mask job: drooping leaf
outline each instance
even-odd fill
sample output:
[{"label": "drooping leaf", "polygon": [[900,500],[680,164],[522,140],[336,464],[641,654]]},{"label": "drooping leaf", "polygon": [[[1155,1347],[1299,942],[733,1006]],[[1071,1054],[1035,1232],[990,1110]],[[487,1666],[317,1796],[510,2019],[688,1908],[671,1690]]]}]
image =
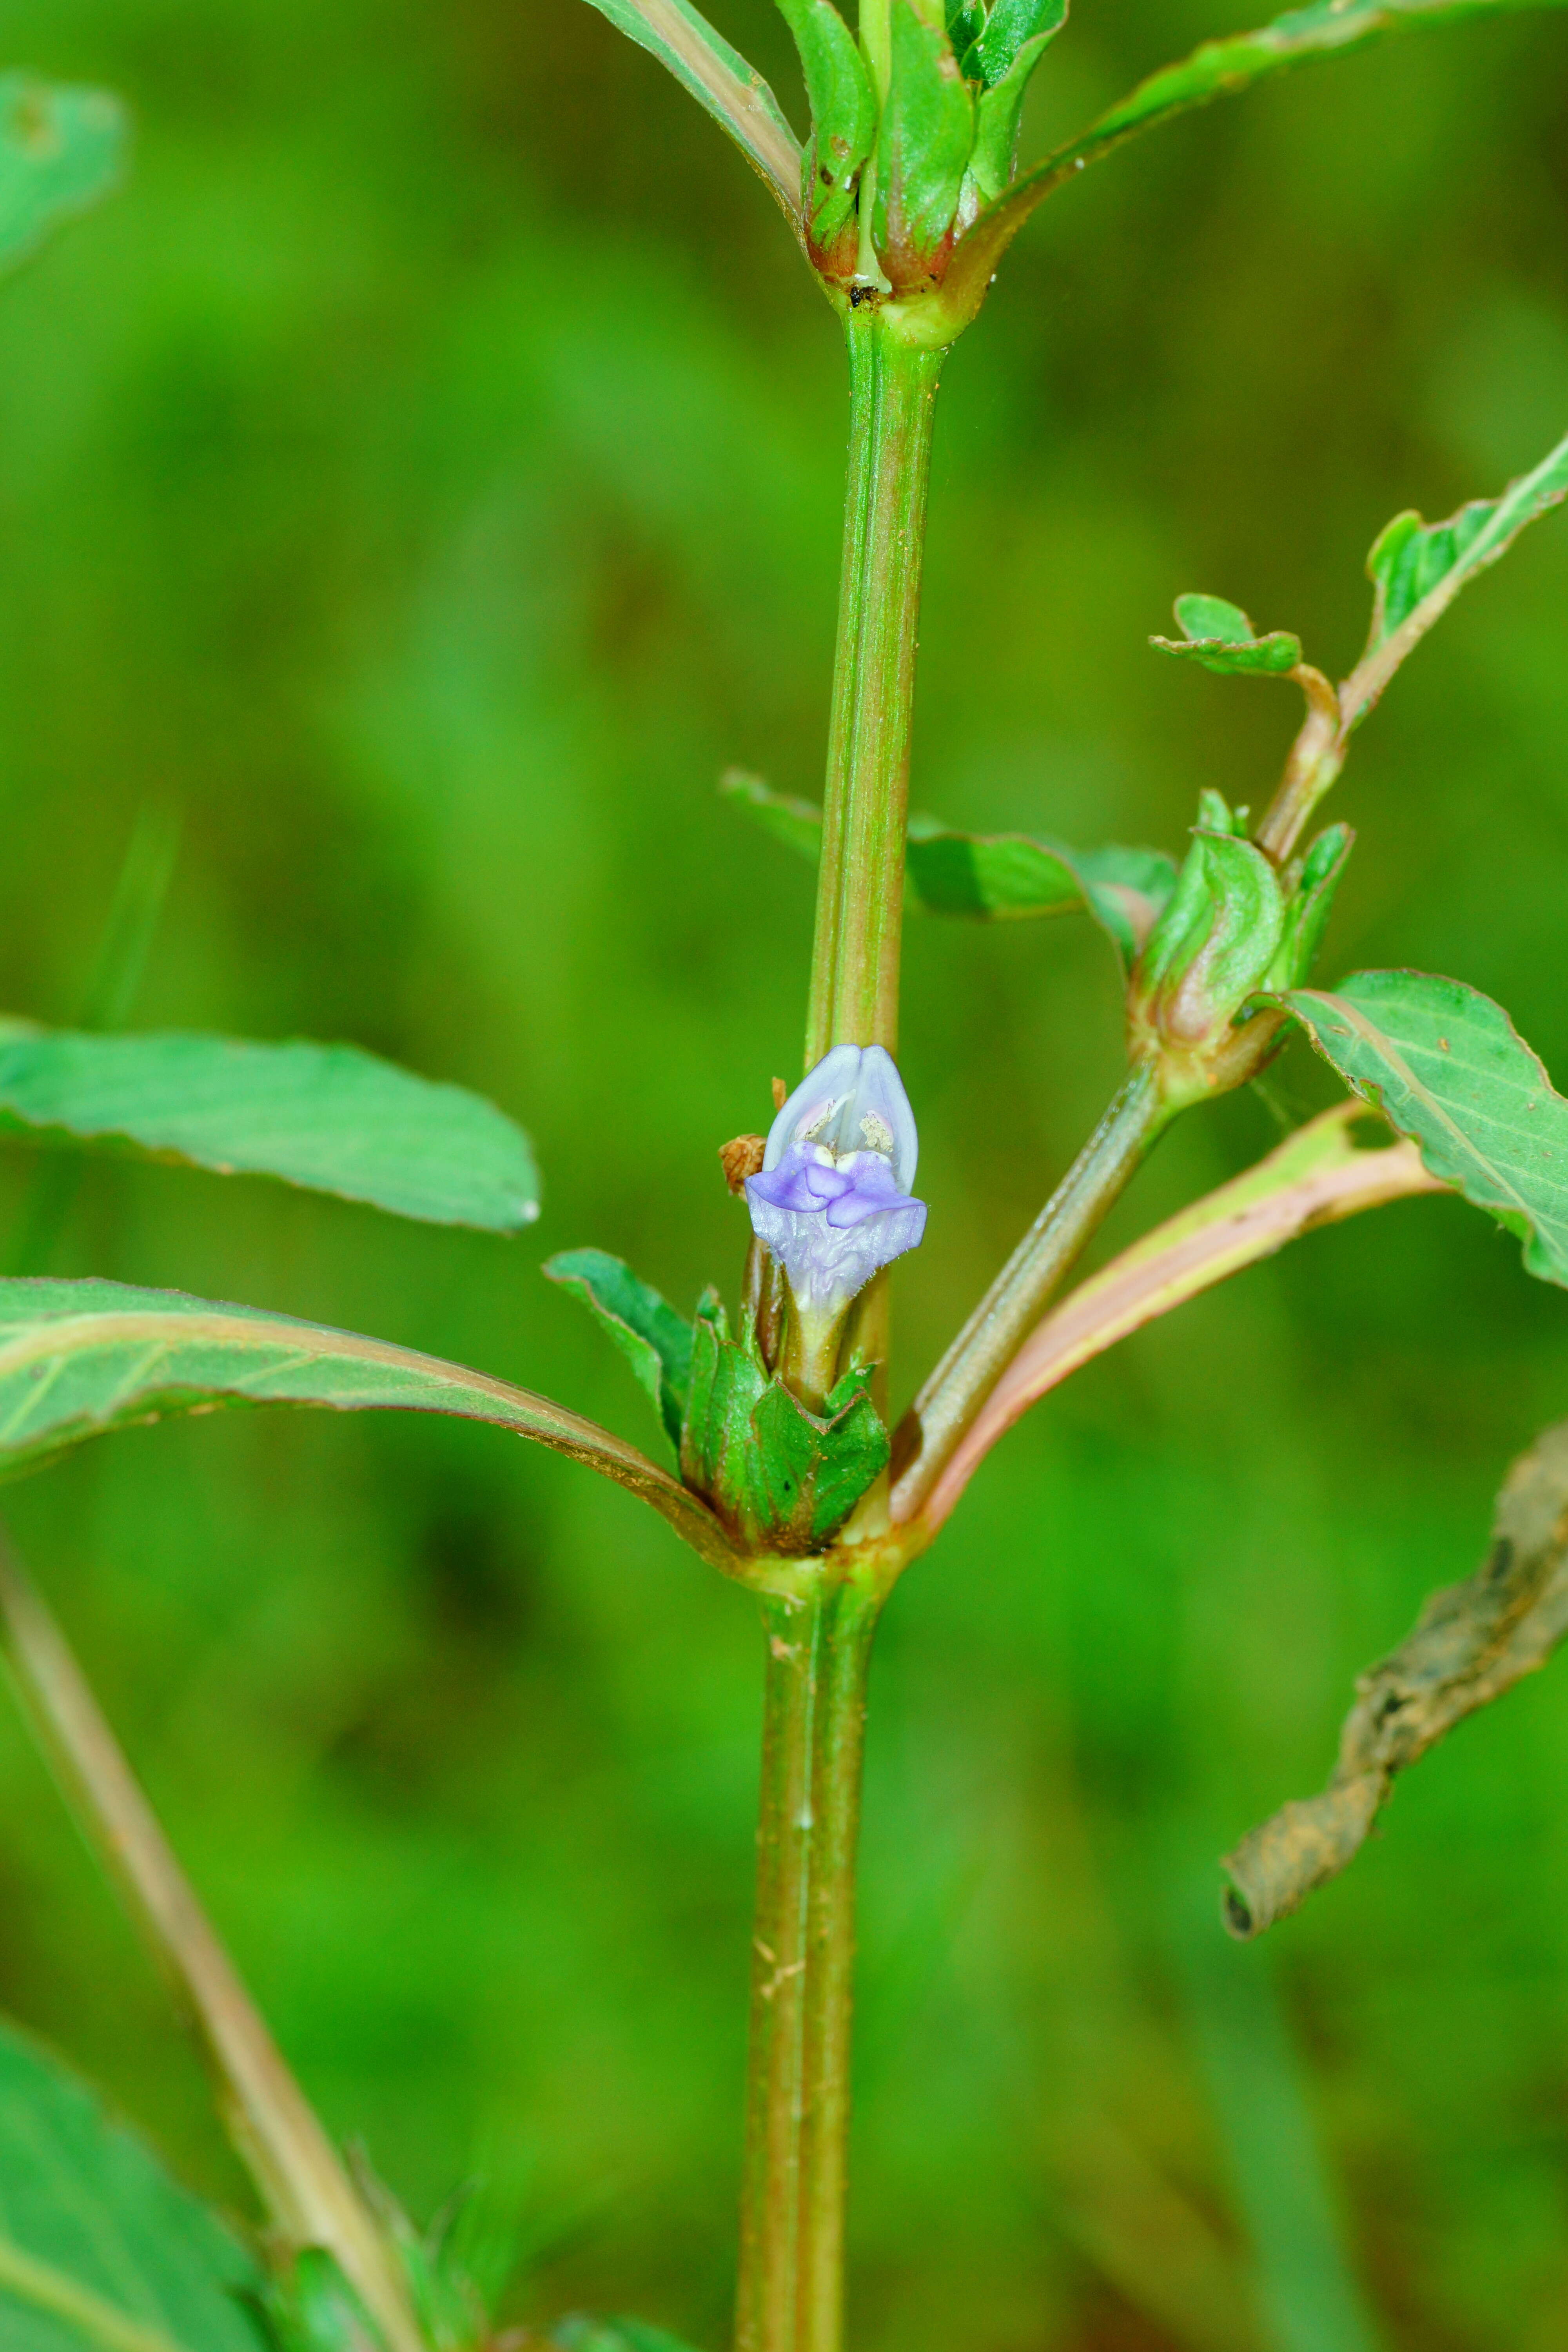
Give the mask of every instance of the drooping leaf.
[{"label": "drooping leaf", "polygon": [[[905,870],[914,901],[925,910],[1000,921],[1037,918],[1087,908],[1110,933],[1126,961],[1131,960],[1174,886],[1176,865],[1165,853],[1113,846],[1085,852],[1018,834],[989,836],[965,833],[917,813],[909,822]],[[763,829],[814,863],[820,856],[822,811],[811,803],[771,791],[759,778],[731,770],[721,781],[721,791],[752,814]]]},{"label": "drooping leaf", "polygon": [[1077,136],[1025,173],[971,224],[954,248],[944,282],[949,306],[958,317],[977,309],[1003,252],[1028,215],[1046,196],[1128,140],[1190,109],[1246,89],[1257,80],[1315,58],[1346,53],[1400,31],[1535,6],[1563,7],[1568,0],[1311,0],[1260,28],[1207,41],[1184,59],[1156,71]]},{"label": "drooping leaf", "polygon": [[438,1412],[495,1423],[596,1469],[653,1505],[701,1556],[732,1574],[738,1562],[702,1502],[634,1447],[554,1402],[474,1370],[385,1342],[250,1307],[106,1281],[0,1280],[0,1479],[25,1472],[88,1437],[169,1415],[231,1404],[296,1403],[346,1410],[398,1409]]},{"label": "drooping leaf", "polygon": [[74,2074],[9,2024],[0,2022],[0,2341],[8,2352],[266,2352],[258,2326],[242,2298],[260,2292],[263,2278],[252,2258],[208,2210],[174,2183],[141,2139],[108,2116],[99,2097]]},{"label": "drooping leaf", "polygon": [[876,245],[898,284],[901,274],[917,278],[932,265],[952,229],[974,139],[974,110],[972,94],[962,76],[935,0],[889,0],[889,83],[879,131],[876,226]]},{"label": "drooping leaf", "polygon": [[543,1265],[544,1276],[581,1299],[624,1355],[652,1402],[673,1447],[679,1452],[691,1371],[693,1328],[657,1291],[640,1280],[622,1260],[595,1248],[559,1253]]},{"label": "drooping leaf", "polygon": [[1568,497],[1568,438],[1566,435],[1535,468],[1515,481],[1496,499],[1471,501],[1448,519],[1428,526],[1415,510],[1399,515],[1384,528],[1368,555],[1367,569],[1375,591],[1372,630],[1361,662],[1342,690],[1346,724],[1354,725],[1370,709],[1398,666],[1468,583],[1506,551],[1521,530]]},{"label": "drooping leaf", "polygon": [[687,0],[589,0],[617,29],[658,58],[728,132],[770,187],[792,225],[799,223],[802,151],[769,85]]},{"label": "drooping leaf", "polygon": [[1020,919],[1074,910],[1084,903],[1084,891],[1075,872],[1055,847],[1022,835],[984,836],[957,830],[918,814],[910,819],[906,849],[906,871],[915,899],[926,911],[997,920]]},{"label": "drooping leaf", "polygon": [[1274,630],[1259,640],[1246,612],[1224,600],[1194,593],[1177,598],[1173,611],[1184,635],[1180,641],[1154,635],[1149,643],[1173,656],[1190,658],[1214,672],[1235,675],[1283,675],[1301,665],[1302,650],[1300,638],[1289,632]]},{"label": "drooping leaf", "polygon": [[820,805],[772,789],[762,778],[739,768],[730,768],[721,775],[718,788],[721,795],[750,814],[761,829],[815,865],[819,861],[821,851],[823,816]]},{"label": "drooping leaf", "polygon": [[21,261],[55,225],[88,208],[112,187],[121,168],[126,135],[125,115],[118,101],[105,91],[78,87],[51,85],[25,73],[0,74],[0,270]]},{"label": "drooping leaf", "polygon": [[859,47],[832,0],[778,0],[799,51],[812,116],[812,139],[807,153],[804,200],[813,244],[824,247],[847,226],[855,213],[855,185],[877,134],[878,110],[875,91]]},{"label": "drooping leaf", "polygon": [[1542,1064],[1500,1006],[1463,982],[1410,971],[1373,971],[1352,975],[1331,992],[1293,990],[1277,999],[1301,1020],[1318,1050],[1358,1095],[1380,1107],[1399,1132],[1415,1139],[1429,1170],[1522,1240],[1526,1269],[1542,1278],[1568,1286],[1568,1102],[1555,1092]]},{"label": "drooping leaf", "polygon": [[1233,1883],[1225,1902],[1226,1924],[1240,1940],[1251,1939],[1299,1907],[1308,1895],[1342,1871],[1361,1849],[1399,1772],[1415,1762],[1463,1718],[1502,1696],[1523,1676],[1543,1666],[1568,1630],[1568,1423],[1558,1423],[1512,1465],[1499,1496],[1489,1555],[1473,1577],[1430,1595],[1405,1642],[1356,1679],[1356,1703],[1343,1725],[1337,1765],[1328,1789],[1318,1798],[1290,1803],[1245,1838],[1222,1864]]},{"label": "drooping leaf", "polygon": [[9,1023],[0,1034],[0,1135],[46,1145],[101,1145],[183,1161],[223,1173],[258,1173],[356,1200],[412,1218],[502,1232],[518,1231],[538,1214],[538,1178],[527,1138],[500,1109],[465,1089],[424,1080],[356,1047],[303,1043],[253,1044],[180,1032],[125,1036],[41,1030]]}]

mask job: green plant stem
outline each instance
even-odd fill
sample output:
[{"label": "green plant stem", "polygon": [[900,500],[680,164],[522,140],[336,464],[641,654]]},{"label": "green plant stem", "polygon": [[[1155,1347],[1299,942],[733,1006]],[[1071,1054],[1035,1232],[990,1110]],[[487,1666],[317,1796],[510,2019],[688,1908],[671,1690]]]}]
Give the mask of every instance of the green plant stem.
[{"label": "green plant stem", "polygon": [[942,352],[910,348],[889,329],[877,304],[846,313],[852,406],[845,540],[805,1062],[808,1069],[836,1043],[877,1044],[896,1051],[910,718],[933,412]]},{"label": "green plant stem", "polygon": [[752,1959],[751,2043],[737,2336],[738,2352],[839,2352],[842,2337],[843,2231],[846,2198],[856,1870],[867,1669],[882,1591],[860,1577],[829,1583],[805,1600],[767,1599],[763,1605],[767,1643],[757,1907]]},{"label": "green plant stem", "polygon": [[291,2250],[318,2245],[330,2252],[378,2324],[389,2352],[421,2352],[423,2339],[395,2258],[289,2069],[173,1852],[63,1635],[0,1534],[0,1626],[16,1693],[65,1797],[195,2023],[218,2085],[225,2122],[266,2203],[269,2223]]},{"label": "green plant stem", "polygon": [[895,1524],[913,1517],[1070,1266],[1118,1198],[1168,1119],[1152,1062],[1135,1063],[1067,1175],[915,1399],[895,1437],[892,1514]]},{"label": "green plant stem", "polygon": [[[841,2337],[856,1858],[867,1660],[885,1581],[824,1567],[808,1598],[766,1601],[768,1654],[737,2342],[741,2352],[838,2352]],[[873,301],[845,313],[850,374],[850,442],[840,606],[805,1059],[808,1069],[839,1042],[896,1048],[911,704],[931,431],[942,351],[910,348]],[[856,1307],[854,1345],[885,1374],[888,1348],[886,1284],[874,1283]],[[883,1481],[857,1514],[859,1533],[887,1512]],[[811,1365],[812,1384],[831,1386],[826,1365]]]}]

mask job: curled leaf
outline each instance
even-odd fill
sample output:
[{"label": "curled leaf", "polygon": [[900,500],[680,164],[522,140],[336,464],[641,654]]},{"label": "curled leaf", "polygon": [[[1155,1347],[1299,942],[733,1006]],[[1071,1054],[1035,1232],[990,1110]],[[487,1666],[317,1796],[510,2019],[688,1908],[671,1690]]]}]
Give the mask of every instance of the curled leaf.
[{"label": "curled leaf", "polygon": [[1289,632],[1274,631],[1258,639],[1249,617],[1238,607],[1206,594],[1190,593],[1177,598],[1173,611],[1184,635],[1179,641],[1154,635],[1149,642],[1158,649],[1177,657],[1189,657],[1215,673],[1236,675],[1287,675],[1302,664],[1301,640]]},{"label": "curled leaf", "polygon": [[1288,1804],[1243,1840],[1222,1864],[1233,1882],[1225,1897],[1225,1924],[1241,1940],[1257,1937],[1348,1865],[1363,1843],[1397,1773],[1412,1765],[1464,1717],[1498,1698],[1525,1675],[1543,1665],[1568,1629],[1568,1422],[1552,1426],[1512,1465],[1499,1497],[1490,1553],[1475,1576],[1431,1595],[1408,1639],[1357,1679],[1355,1706],[1345,1721],[1333,1780],[1321,1797]]}]

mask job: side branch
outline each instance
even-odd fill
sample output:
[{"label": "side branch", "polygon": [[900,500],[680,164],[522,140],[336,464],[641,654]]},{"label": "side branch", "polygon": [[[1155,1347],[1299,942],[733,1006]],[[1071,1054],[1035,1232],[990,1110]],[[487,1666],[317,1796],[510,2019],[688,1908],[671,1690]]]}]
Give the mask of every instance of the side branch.
[{"label": "side branch", "polygon": [[1003,1375],[923,1503],[900,1512],[895,1489],[894,1517],[915,1520],[928,1541],[944,1521],[985,1455],[1032,1403],[1121,1339],[1280,1248],[1307,1231],[1408,1195],[1449,1189],[1426,1173],[1412,1143],[1369,1150],[1354,1144],[1351,1129],[1369,1117],[1363,1105],[1347,1102],[1315,1118],[1254,1168],[1152,1232],[1071,1293],[1037,1328]]}]

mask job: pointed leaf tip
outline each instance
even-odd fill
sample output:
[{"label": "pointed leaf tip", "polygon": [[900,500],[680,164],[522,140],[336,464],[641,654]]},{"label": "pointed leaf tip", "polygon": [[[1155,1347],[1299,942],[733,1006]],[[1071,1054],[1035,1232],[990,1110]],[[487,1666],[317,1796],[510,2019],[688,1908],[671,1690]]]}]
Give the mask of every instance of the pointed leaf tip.
[{"label": "pointed leaf tip", "polygon": [[509,1234],[532,1222],[539,1213],[539,1180],[528,1138],[499,1108],[462,1087],[429,1081],[356,1047],[289,1041],[274,1045],[176,1032],[126,1035],[27,1029],[0,1034],[0,1136],[37,1144],[133,1150],[226,1174],[258,1174],[364,1202],[413,1219]]}]

